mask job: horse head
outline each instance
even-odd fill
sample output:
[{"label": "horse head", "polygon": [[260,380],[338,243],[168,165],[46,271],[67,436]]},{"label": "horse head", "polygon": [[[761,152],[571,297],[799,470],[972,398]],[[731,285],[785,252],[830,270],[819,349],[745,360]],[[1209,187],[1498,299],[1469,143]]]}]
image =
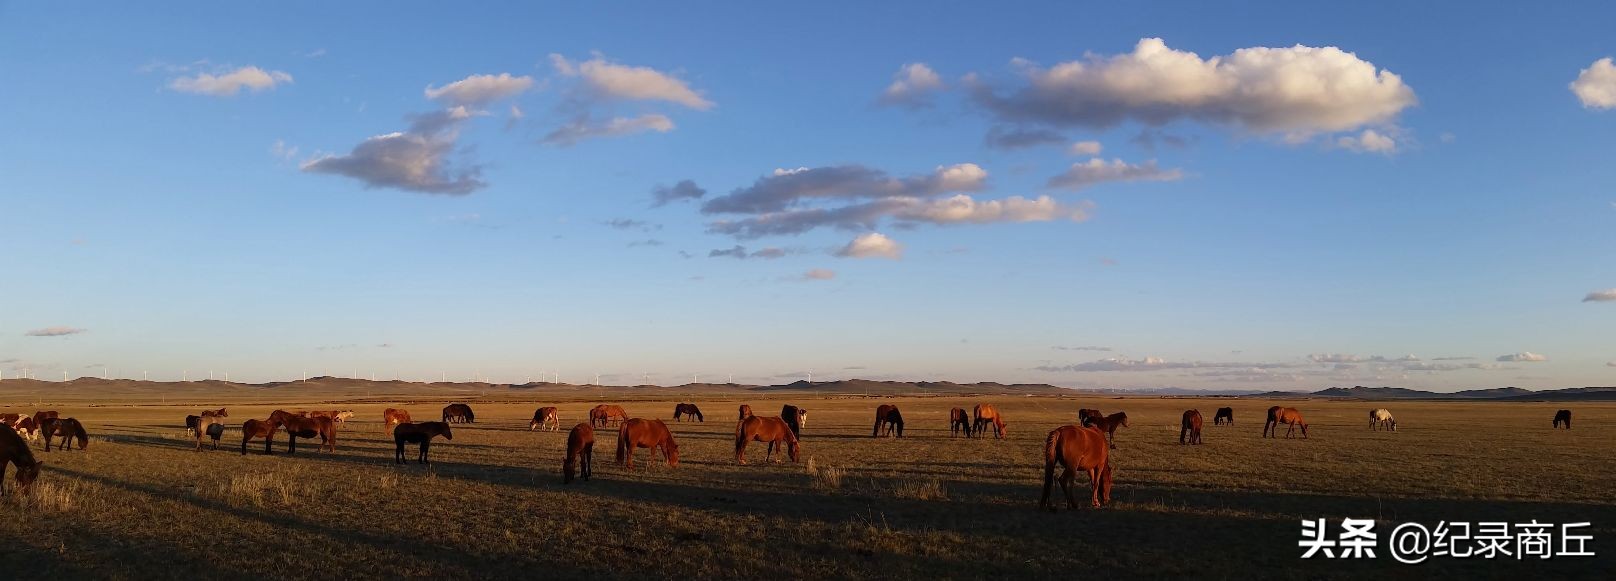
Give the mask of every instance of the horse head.
[{"label": "horse head", "polygon": [[37,478],[44,463],[43,461],[35,461],[30,465],[24,465],[17,461],[18,471],[16,475],[17,487],[22,494],[28,494],[32,484]]},{"label": "horse head", "polygon": [[670,433],[662,440],[661,445],[670,467],[677,467],[679,462],[678,446],[673,440]]},{"label": "horse head", "polygon": [[453,439],[451,427],[445,423],[442,430],[442,434],[446,440],[451,440]]}]

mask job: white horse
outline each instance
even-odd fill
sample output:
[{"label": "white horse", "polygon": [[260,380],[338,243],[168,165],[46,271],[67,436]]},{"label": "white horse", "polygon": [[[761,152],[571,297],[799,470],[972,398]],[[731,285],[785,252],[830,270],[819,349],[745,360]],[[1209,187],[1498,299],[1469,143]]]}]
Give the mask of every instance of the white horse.
[{"label": "white horse", "polygon": [[1385,408],[1379,408],[1369,412],[1371,430],[1380,429],[1385,429],[1396,432],[1397,424],[1390,411]]}]

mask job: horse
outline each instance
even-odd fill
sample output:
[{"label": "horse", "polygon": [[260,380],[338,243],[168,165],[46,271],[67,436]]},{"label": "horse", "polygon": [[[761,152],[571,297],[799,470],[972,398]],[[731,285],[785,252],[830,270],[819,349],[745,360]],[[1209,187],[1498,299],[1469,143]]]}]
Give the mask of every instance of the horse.
[{"label": "horse", "polygon": [[997,439],[1003,439],[1007,437],[1006,423],[994,407],[990,404],[977,404],[973,410],[973,431],[980,437],[987,427],[991,425]]},{"label": "horse", "polygon": [[768,442],[766,461],[771,461],[777,447],[783,444],[792,462],[798,462],[800,447],[799,440],[787,421],[779,417],[771,417],[751,416],[738,425],[735,438],[736,460],[738,464],[747,464],[743,454],[750,441]]},{"label": "horse", "polygon": [[752,407],[748,404],[741,404],[739,407],[739,412],[738,421],[743,421],[747,418],[753,416],[753,412]]},{"label": "horse", "polygon": [[336,427],[333,419],[326,417],[311,417],[291,416],[283,419],[280,423],[288,435],[288,454],[295,454],[295,443],[297,438],[313,438],[317,436],[321,438],[322,442],[319,448],[329,447],[329,452],[335,452],[336,444]]},{"label": "horse", "polygon": [[442,421],[445,423],[474,423],[474,414],[469,405],[461,403],[452,403],[443,408],[442,415]]},{"label": "horse", "polygon": [[33,419],[36,426],[43,427],[47,419],[59,419],[59,412],[52,410],[49,411],[38,411],[33,415]]},{"label": "horse", "polygon": [[213,439],[213,447],[216,451],[224,430],[224,416],[218,415],[199,416],[194,428],[195,446],[194,451],[200,451],[202,444],[202,439],[205,434]]},{"label": "horse", "polygon": [[417,423],[405,422],[394,427],[393,436],[396,447],[395,452],[395,464],[405,464],[405,447],[407,443],[418,443],[420,447],[417,463],[430,465],[429,454],[430,442],[433,437],[441,435],[447,440],[452,440],[452,432],[449,422],[429,422]]},{"label": "horse", "polygon": [[[0,425],[0,482],[3,482],[8,463],[16,465],[17,469],[16,479],[18,490],[25,495],[29,493],[32,484],[38,476],[43,463],[35,459],[27,443],[8,425]],[[0,495],[5,494],[4,487],[0,484]],[[33,418],[27,418],[30,422]]]},{"label": "horse", "polygon": [[676,405],[673,418],[677,421],[682,421],[681,416],[693,416],[699,422],[704,422],[704,417],[702,413],[696,405],[688,403],[681,403]]},{"label": "horse", "polygon": [[201,420],[201,416],[195,415],[187,415],[185,419],[185,428],[187,437],[197,434],[197,428]]},{"label": "horse", "polygon": [[34,421],[32,417],[22,416],[15,424],[15,430],[23,437],[30,442],[38,439],[39,435],[39,427]]},{"label": "horse", "polygon": [[412,422],[410,415],[406,409],[386,408],[383,413],[384,421],[384,433],[390,433],[397,424]]},{"label": "horse", "polygon": [[18,421],[23,417],[21,414],[13,413],[0,414],[0,424],[2,424],[14,428]]},{"label": "horse", "polygon": [[1553,419],[1553,426],[1557,429],[1561,427],[1562,421],[1566,430],[1571,429],[1571,411],[1568,409],[1563,409],[1557,411]]},{"label": "horse", "polygon": [[351,418],[355,415],[353,411],[340,411],[333,410],[329,411],[311,411],[301,415],[309,417],[324,417],[340,424]]},{"label": "horse", "polygon": [[1221,407],[1216,412],[1214,420],[1214,425],[1222,425],[1226,422],[1230,425],[1234,424],[1234,419],[1232,407]]},{"label": "horse", "polygon": [[1111,500],[1112,471],[1105,434],[1098,428],[1069,425],[1055,429],[1048,434],[1044,451],[1045,471],[1043,491],[1039,507],[1054,512],[1054,508],[1049,502],[1055,477],[1054,471],[1057,464],[1064,467],[1059,479],[1070,509],[1077,509],[1078,505],[1073,489],[1077,470],[1087,471],[1092,483],[1091,507],[1098,508]]},{"label": "horse", "polygon": [[200,417],[228,417],[226,408],[221,408],[217,410],[205,410],[200,413]]},{"label": "horse", "polygon": [[1277,438],[1277,424],[1283,423],[1288,425],[1287,438],[1291,437],[1294,430],[1299,426],[1302,432],[1303,439],[1307,439],[1308,435],[1307,425],[1297,409],[1278,406],[1273,406],[1269,408],[1264,430],[1264,437],[1268,437],[1272,428],[1272,437]]},{"label": "horse", "polygon": [[794,437],[800,438],[800,431],[806,425],[807,411],[794,405],[786,404],[782,408],[779,418],[785,421],[790,428]]},{"label": "horse", "polygon": [[540,407],[534,413],[534,415],[529,425],[530,431],[545,429],[549,431],[558,431],[559,427],[559,421],[556,407]]},{"label": "horse", "polygon": [[1124,412],[1119,412],[1100,418],[1090,420],[1088,427],[1096,428],[1105,433],[1110,444],[1110,448],[1115,449],[1114,438],[1115,431],[1119,428],[1124,427],[1129,427],[1128,415]]},{"label": "horse", "polygon": [[1078,416],[1079,422],[1082,427],[1087,427],[1091,426],[1091,421],[1099,419],[1103,419],[1104,415],[1100,410],[1096,409],[1083,408],[1079,410]]},{"label": "horse", "polygon": [[43,429],[45,440],[45,451],[49,452],[53,437],[61,437],[61,442],[58,446],[58,450],[72,450],[71,441],[77,439],[80,451],[87,447],[88,437],[81,423],[74,418],[65,418],[61,419],[51,419],[49,429]]},{"label": "horse", "polygon": [[895,427],[896,431],[896,437],[901,438],[903,433],[903,420],[897,405],[884,404],[877,407],[872,437],[877,437],[881,435],[881,427],[886,426],[886,435],[892,435]]},{"label": "horse", "polygon": [[1397,424],[1390,411],[1384,407],[1369,411],[1370,426],[1372,430],[1381,429],[1386,429],[1390,431],[1396,431]]},{"label": "horse", "polygon": [[592,424],[596,424],[602,427],[608,426],[611,422],[615,421],[620,424],[628,419],[626,415],[626,411],[620,406],[612,404],[601,404],[590,410],[590,420]]},{"label": "horse", "polygon": [[950,428],[952,437],[957,437],[962,429],[965,437],[969,439],[972,435],[972,428],[970,414],[962,408],[955,407],[950,410]]},{"label": "horse", "polygon": [[633,470],[633,453],[636,448],[648,448],[652,450],[651,459],[655,459],[655,450],[660,449],[670,468],[675,468],[678,464],[678,447],[666,425],[661,420],[636,418],[624,421],[619,428],[616,459],[629,470]]},{"label": "horse", "polygon": [[1201,444],[1201,434],[1203,422],[1203,418],[1200,412],[1196,409],[1184,411],[1181,423],[1180,444],[1193,444],[1197,445]]},{"label": "horse", "polygon": [[582,479],[586,481],[590,480],[592,472],[592,453],[595,442],[594,431],[592,425],[586,422],[575,425],[569,433],[567,441],[567,451],[562,467],[564,484],[569,484],[574,479],[575,469],[579,471]]},{"label": "horse", "polygon": [[263,438],[265,442],[265,455],[272,455],[271,445],[274,433],[280,425],[273,417],[269,420],[248,419],[243,425],[243,437],[241,447],[241,454],[245,456],[248,443],[255,438]]}]

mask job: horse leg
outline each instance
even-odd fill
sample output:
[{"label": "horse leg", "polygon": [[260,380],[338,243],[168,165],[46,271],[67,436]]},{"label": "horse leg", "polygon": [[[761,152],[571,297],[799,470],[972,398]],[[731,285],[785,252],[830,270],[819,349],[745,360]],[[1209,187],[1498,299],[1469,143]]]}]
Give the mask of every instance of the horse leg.
[{"label": "horse leg", "polygon": [[589,443],[584,449],[582,455],[582,476],[585,481],[589,481],[592,473],[592,453],[593,443]]},{"label": "horse leg", "polygon": [[420,456],[418,463],[426,464],[427,466],[431,465],[429,453],[431,438],[429,435],[428,438],[421,443]]},{"label": "horse leg", "polygon": [[1061,483],[1063,491],[1067,498],[1069,509],[1077,509],[1078,505],[1073,488],[1075,483],[1075,471],[1071,466],[1067,465],[1063,469],[1061,476]]},{"label": "horse leg", "polygon": [[395,438],[396,449],[395,452],[395,464],[401,464],[405,463],[405,445],[403,440]]}]

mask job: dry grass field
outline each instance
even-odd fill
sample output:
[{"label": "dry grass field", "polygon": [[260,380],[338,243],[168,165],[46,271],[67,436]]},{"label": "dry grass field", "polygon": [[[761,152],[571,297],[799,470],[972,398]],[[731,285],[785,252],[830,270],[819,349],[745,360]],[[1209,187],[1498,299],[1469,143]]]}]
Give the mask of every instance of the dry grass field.
[{"label": "dry grass field", "polygon": [[[180,420],[203,405],[52,405],[85,422],[93,437],[87,452],[34,452],[48,463],[31,499],[8,496],[0,523],[0,571],[28,571],[59,578],[240,578],[259,573],[310,579],[428,576],[456,578],[757,578],[929,578],[1131,576],[1306,578],[1417,576],[1611,578],[1616,568],[1616,404],[1287,401],[1311,422],[1311,439],[1261,440],[1265,400],[1066,397],[882,398],[717,395],[691,398],[707,413],[705,423],[671,423],[673,402],[613,398],[634,416],[668,419],[681,447],[677,469],[647,462],[644,449],[632,474],[612,464],[615,433],[600,432],[595,480],[562,486],[559,472],[566,432],[597,400],[533,402],[522,402],[472,401],[479,422],[454,428],[454,441],[436,443],[433,468],[394,465],[380,410],[401,404],[419,419],[436,419],[443,400],[330,402],[246,400],[229,403],[231,426],[219,451],[193,452]],[[1486,521],[1594,522],[1596,558],[1537,560],[1435,559],[1414,567],[1390,560],[1300,561],[1301,518],[1379,518],[1382,539],[1395,522]],[[1038,511],[1043,437],[1054,427],[1072,422],[1079,406],[1129,412],[1132,426],[1118,431],[1114,504],[1102,509]],[[336,454],[318,452],[313,442],[287,457],[283,433],[268,457],[259,442],[240,455],[239,423],[277,409],[354,409],[359,416],[341,431]],[[784,402],[810,409],[800,463],[765,464],[755,443],[745,467],[733,462],[734,411],[741,402],[772,416]],[[1008,441],[950,439],[946,411],[979,401],[995,403],[1010,421]],[[870,438],[874,407],[882,402],[899,404],[908,422],[903,440]],[[1208,418],[1202,447],[1177,444],[1179,415],[1196,407]],[[525,425],[535,406],[560,405],[563,432],[530,432]],[[1402,428],[1395,433],[1369,431],[1366,413],[1383,405],[1394,410]],[[1576,408],[1576,430],[1550,430],[1550,418],[1557,407]],[[1222,404],[1236,408],[1235,427],[1214,427],[1211,413]],[[33,411],[16,403],[0,411]]]}]

